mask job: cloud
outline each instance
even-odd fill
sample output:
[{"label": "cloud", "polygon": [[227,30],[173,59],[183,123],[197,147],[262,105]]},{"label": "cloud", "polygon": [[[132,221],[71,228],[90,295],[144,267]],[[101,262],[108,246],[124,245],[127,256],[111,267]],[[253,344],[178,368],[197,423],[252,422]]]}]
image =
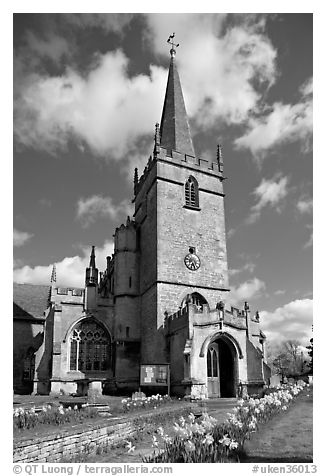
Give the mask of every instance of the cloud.
[{"label": "cloud", "polygon": [[96,155],[111,159],[121,159],[140,137],[153,133],[154,126],[160,116],[167,74],[163,68],[151,66],[149,76],[139,74],[130,78],[127,76],[128,60],[122,51],[98,54],[87,72],[81,73],[70,67],[60,76],[36,73],[25,74],[16,84],[14,106],[14,132],[16,141],[21,145],[47,151],[55,155],[60,150],[64,150],[72,138],[78,145],[86,145]]},{"label": "cloud", "polygon": [[188,114],[193,118],[197,126],[201,128],[214,125],[216,121],[220,120],[229,124],[240,124],[248,118],[250,111],[255,110],[264,90],[274,83],[276,74],[275,63],[277,52],[264,32],[264,21],[255,21],[245,16],[228,16],[224,14],[150,14],[146,16],[149,28],[149,40],[155,51],[160,54],[167,56],[167,32],[176,31],[176,41],[181,43],[177,53],[177,62],[183,86]]},{"label": "cloud", "polygon": [[313,303],[312,299],[299,299],[286,304],[272,312],[264,311],[260,312],[261,321],[263,330],[266,334],[269,340],[280,340],[296,339],[300,341],[304,344],[309,341],[311,334],[311,328],[313,321]]},{"label": "cloud", "polygon": [[303,214],[308,213],[306,214],[312,213],[313,207],[313,200],[308,198],[306,199],[302,199],[297,203],[297,207],[300,213]]},{"label": "cloud", "polygon": [[236,287],[231,286],[230,299],[231,304],[234,303],[238,304],[239,303],[248,300],[252,300],[258,298],[262,293],[265,289],[265,283],[261,280],[256,277],[243,283]]},{"label": "cloud", "polygon": [[72,26],[85,29],[88,28],[100,28],[107,32],[113,32],[117,34],[122,35],[125,27],[127,26],[134,17],[133,13],[74,13],[70,13],[68,14],[62,14],[61,17],[63,19]]},{"label": "cloud", "polygon": [[[71,56],[71,46],[67,40],[62,36],[60,36],[52,32],[46,32],[43,38],[35,35],[32,31],[28,30],[25,36],[25,42],[24,55],[27,55],[29,60],[30,60],[33,55],[34,62],[38,58],[39,60],[43,58],[51,59],[53,62],[57,62],[61,60],[64,56]],[[25,60],[27,59],[25,56]]]},{"label": "cloud", "polygon": [[246,133],[241,137],[236,139],[234,143],[237,149],[250,149],[253,155],[258,158],[262,158],[267,151],[276,146],[289,142],[301,141],[303,144],[303,150],[306,151],[310,149],[310,143],[312,134],[313,120],[312,89],[312,79],[311,79],[300,88],[301,97],[301,101],[295,104],[284,104],[280,102],[276,102],[270,107],[266,107],[266,113],[260,114],[256,117],[251,117],[248,122],[248,127]]},{"label": "cloud", "polygon": [[[123,52],[119,50],[96,55],[82,73],[72,66],[74,55],[78,53],[78,44],[71,50],[70,66],[57,75],[47,73],[40,66],[40,60],[45,55],[60,59],[67,53],[66,40],[51,32],[51,38],[39,40],[33,32],[29,34],[28,50],[31,63],[24,61],[26,55],[18,54],[16,59],[14,113],[14,130],[16,143],[22,146],[45,150],[55,155],[59,151],[66,148],[71,139],[81,148],[87,146],[93,154],[109,159],[122,159],[141,137],[152,136],[155,122],[160,120],[167,76],[167,70],[150,64],[150,75],[140,74],[129,77],[128,71],[129,61]],[[163,53],[168,64],[168,54],[166,46],[166,34],[175,28],[181,43],[177,60],[186,99],[188,113],[194,119],[197,128],[207,128],[219,120],[231,124],[240,124],[248,118],[250,111],[255,110],[263,92],[275,81],[275,67],[276,51],[265,34],[263,21],[254,21],[248,16],[234,16],[232,22],[227,23],[228,16],[212,14],[149,14],[144,17],[147,21],[147,37],[152,48],[158,53]],[[101,27],[110,31],[118,32],[130,23],[131,17],[127,15],[71,14],[63,17],[68,23],[79,28]],[[33,60],[33,56],[37,59],[37,69]]]},{"label": "cloud", "polygon": [[13,231],[13,243],[14,247],[18,247],[22,246],[29,240],[34,236],[33,234],[26,232],[19,231],[15,229]]},{"label": "cloud", "polygon": [[285,294],[286,291],[284,289],[280,290],[282,289],[278,290],[277,290],[273,293],[276,295],[281,295]]},{"label": "cloud", "polygon": [[[81,251],[81,255],[70,257],[66,257],[56,263],[57,277],[57,286],[84,287],[85,275],[85,268],[89,265],[90,249],[89,247],[82,247]],[[13,274],[15,283],[24,283],[49,285],[53,264],[50,264],[46,266],[39,266],[31,267],[27,265],[19,268],[14,269]],[[113,243],[110,241],[106,241],[102,247],[96,248],[96,264],[99,269],[104,270],[106,267],[106,256],[111,255],[113,251]]]},{"label": "cloud", "polygon": [[280,176],[280,177],[274,176],[276,177],[270,180],[263,179],[259,185],[256,188],[253,193],[255,195],[257,202],[254,206],[251,207],[251,213],[246,222],[250,224],[255,222],[260,216],[263,209],[268,206],[276,209],[279,213],[281,209],[280,202],[286,197],[288,193],[288,178]]},{"label": "cloud", "polygon": [[83,198],[79,199],[77,203],[77,217],[83,224],[83,226],[87,227],[92,223],[99,217],[109,217],[113,220],[117,219],[118,215],[132,215],[132,208],[131,204],[129,200],[124,200],[118,204],[114,204],[111,197],[103,197],[98,195],[94,195],[85,199]]},{"label": "cloud", "polygon": [[229,274],[230,276],[234,276],[244,272],[253,273],[254,269],[255,271],[256,266],[254,263],[250,262],[249,262],[240,268],[233,269],[229,269]]},{"label": "cloud", "polygon": [[313,229],[312,225],[308,224],[307,223],[306,227],[309,231],[310,229],[310,235],[308,241],[304,244],[303,248],[305,249],[309,248],[313,246]]}]

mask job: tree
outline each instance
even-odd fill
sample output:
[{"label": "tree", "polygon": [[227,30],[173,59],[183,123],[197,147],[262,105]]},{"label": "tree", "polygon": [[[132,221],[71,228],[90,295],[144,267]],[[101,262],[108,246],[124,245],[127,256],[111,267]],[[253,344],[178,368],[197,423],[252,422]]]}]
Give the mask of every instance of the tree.
[{"label": "tree", "polygon": [[311,370],[311,373],[313,373],[313,338],[311,338],[310,341],[310,346],[309,344],[306,348],[308,349],[308,355],[311,359],[309,363],[308,361],[308,366]]},{"label": "tree", "polygon": [[281,375],[282,381],[284,383],[284,377],[295,377],[303,374],[306,369],[306,361],[304,357],[303,349],[304,349],[298,340],[291,339],[279,343],[270,345],[267,351],[267,359],[269,364],[277,374]]}]

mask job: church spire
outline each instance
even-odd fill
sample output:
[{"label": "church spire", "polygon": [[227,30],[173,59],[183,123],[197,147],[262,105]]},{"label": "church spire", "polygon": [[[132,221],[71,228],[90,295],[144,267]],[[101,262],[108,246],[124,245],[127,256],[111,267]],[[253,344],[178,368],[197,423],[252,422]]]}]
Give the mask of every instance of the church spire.
[{"label": "church spire", "polygon": [[85,279],[86,286],[91,286],[98,285],[98,269],[96,268],[95,259],[95,246],[92,246],[92,249],[90,257],[90,263],[88,268],[86,268],[86,281]]},{"label": "church spire", "polygon": [[161,136],[161,146],[169,150],[174,150],[183,154],[195,156],[194,149],[190,133],[189,125],[183,95],[180,80],[175,62],[176,48],[180,45],[173,42],[174,32],[168,40],[172,47],[170,51],[171,58],[167,85],[164,103],[161,121],[160,138]]}]

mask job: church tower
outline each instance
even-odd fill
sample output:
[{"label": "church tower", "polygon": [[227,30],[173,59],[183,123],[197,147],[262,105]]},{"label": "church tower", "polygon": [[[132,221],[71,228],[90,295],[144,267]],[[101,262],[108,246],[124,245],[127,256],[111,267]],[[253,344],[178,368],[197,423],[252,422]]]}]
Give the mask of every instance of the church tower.
[{"label": "church tower", "polygon": [[141,355],[141,363],[163,363],[169,361],[169,351],[164,329],[165,317],[178,311],[189,302],[199,306],[206,306],[210,309],[215,309],[218,302],[224,301],[228,294],[228,276],[225,233],[223,177],[223,163],[221,149],[218,145],[216,157],[212,160],[203,159],[196,156],[191,136],[182,89],[176,64],[176,47],[171,36],[169,40],[172,45],[167,85],[160,127],[156,124],[154,150],[141,177],[135,174],[135,219],[140,259],[139,277],[140,285]]}]

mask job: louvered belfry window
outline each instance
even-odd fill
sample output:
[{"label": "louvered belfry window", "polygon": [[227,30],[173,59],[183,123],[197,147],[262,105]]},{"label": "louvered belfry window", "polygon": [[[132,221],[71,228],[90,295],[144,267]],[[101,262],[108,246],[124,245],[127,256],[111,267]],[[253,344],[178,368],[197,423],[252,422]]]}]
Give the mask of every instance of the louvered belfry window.
[{"label": "louvered belfry window", "polygon": [[186,206],[198,208],[199,206],[198,185],[197,181],[194,177],[190,176],[187,181],[185,185],[185,204]]}]

